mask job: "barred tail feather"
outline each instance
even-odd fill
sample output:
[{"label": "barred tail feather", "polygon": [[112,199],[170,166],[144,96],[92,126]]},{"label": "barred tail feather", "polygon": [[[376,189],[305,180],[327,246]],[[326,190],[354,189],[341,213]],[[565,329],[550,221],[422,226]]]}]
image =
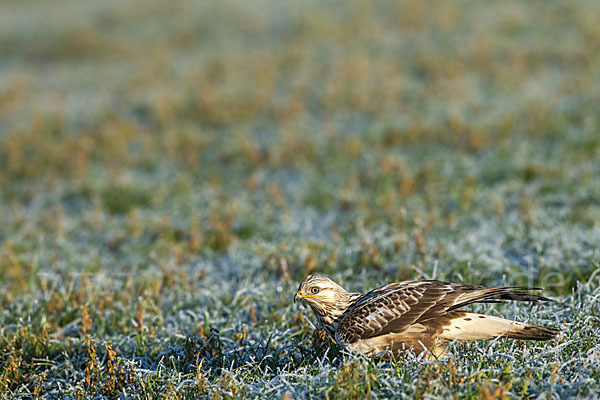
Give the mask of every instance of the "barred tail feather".
[{"label": "barred tail feather", "polygon": [[556,329],[532,325],[496,317],[469,312],[463,316],[450,320],[449,324],[443,327],[443,331],[440,337],[445,340],[457,340],[462,341],[484,339],[491,339],[503,335],[509,338],[527,340],[547,341],[555,338],[561,331]]}]

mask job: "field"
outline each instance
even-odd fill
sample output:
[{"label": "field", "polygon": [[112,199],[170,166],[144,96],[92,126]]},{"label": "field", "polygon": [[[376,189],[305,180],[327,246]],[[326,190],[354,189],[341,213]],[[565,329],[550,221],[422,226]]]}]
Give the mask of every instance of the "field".
[{"label": "field", "polygon": [[[60,0],[7,0],[0,2],[0,350],[0,399],[125,398],[156,399],[211,398],[596,398],[600,396],[600,29],[598,1],[322,1]],[[349,289],[364,291],[394,280],[430,278],[487,285],[541,285],[557,303],[481,305],[471,309],[565,330],[561,340],[545,343],[504,340],[452,345],[450,357],[430,361],[408,356],[385,361],[347,354],[314,332],[313,314],[291,300],[300,281],[309,273],[327,274]]]}]

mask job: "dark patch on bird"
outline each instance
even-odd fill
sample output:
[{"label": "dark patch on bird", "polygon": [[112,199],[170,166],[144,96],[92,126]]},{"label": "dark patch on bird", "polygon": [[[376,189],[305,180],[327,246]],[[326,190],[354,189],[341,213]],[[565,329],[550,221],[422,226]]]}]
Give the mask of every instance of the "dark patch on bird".
[{"label": "dark patch on bird", "polygon": [[473,319],[469,318],[464,318],[465,321],[470,321]]}]

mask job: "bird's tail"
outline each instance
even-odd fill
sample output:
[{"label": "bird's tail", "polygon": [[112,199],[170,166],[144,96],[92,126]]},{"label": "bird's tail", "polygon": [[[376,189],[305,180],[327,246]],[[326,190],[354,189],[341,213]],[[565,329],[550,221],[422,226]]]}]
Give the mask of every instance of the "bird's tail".
[{"label": "bird's tail", "polygon": [[445,340],[457,340],[462,341],[482,339],[491,339],[503,335],[509,338],[527,340],[547,341],[555,338],[561,331],[556,329],[538,326],[471,312],[467,312],[456,318],[450,320],[449,324],[443,327],[443,333],[439,336]]}]

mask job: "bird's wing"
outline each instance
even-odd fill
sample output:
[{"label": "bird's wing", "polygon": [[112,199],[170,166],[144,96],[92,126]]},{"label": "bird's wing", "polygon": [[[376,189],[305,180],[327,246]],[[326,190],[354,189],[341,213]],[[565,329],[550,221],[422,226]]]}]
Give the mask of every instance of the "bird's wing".
[{"label": "bird's wing", "polygon": [[392,332],[397,333],[405,331],[425,313],[445,298],[453,290],[452,285],[436,281],[429,281],[417,282],[411,281],[394,283],[374,290],[366,294],[349,307],[342,316],[336,332],[337,339],[343,343],[353,343],[360,339],[364,339]]},{"label": "bird's wing", "polygon": [[478,302],[497,302],[503,300],[538,301],[548,299],[524,292],[536,288],[516,287],[509,287],[485,288],[481,286],[466,284],[454,284],[438,281],[407,281],[394,283],[374,290],[366,294],[350,306],[342,316],[336,331],[336,339],[343,343],[353,343],[361,339],[365,339],[389,333],[401,333],[407,330],[410,325],[417,323],[432,323],[444,325],[451,319],[455,317],[452,311],[464,306]]}]

